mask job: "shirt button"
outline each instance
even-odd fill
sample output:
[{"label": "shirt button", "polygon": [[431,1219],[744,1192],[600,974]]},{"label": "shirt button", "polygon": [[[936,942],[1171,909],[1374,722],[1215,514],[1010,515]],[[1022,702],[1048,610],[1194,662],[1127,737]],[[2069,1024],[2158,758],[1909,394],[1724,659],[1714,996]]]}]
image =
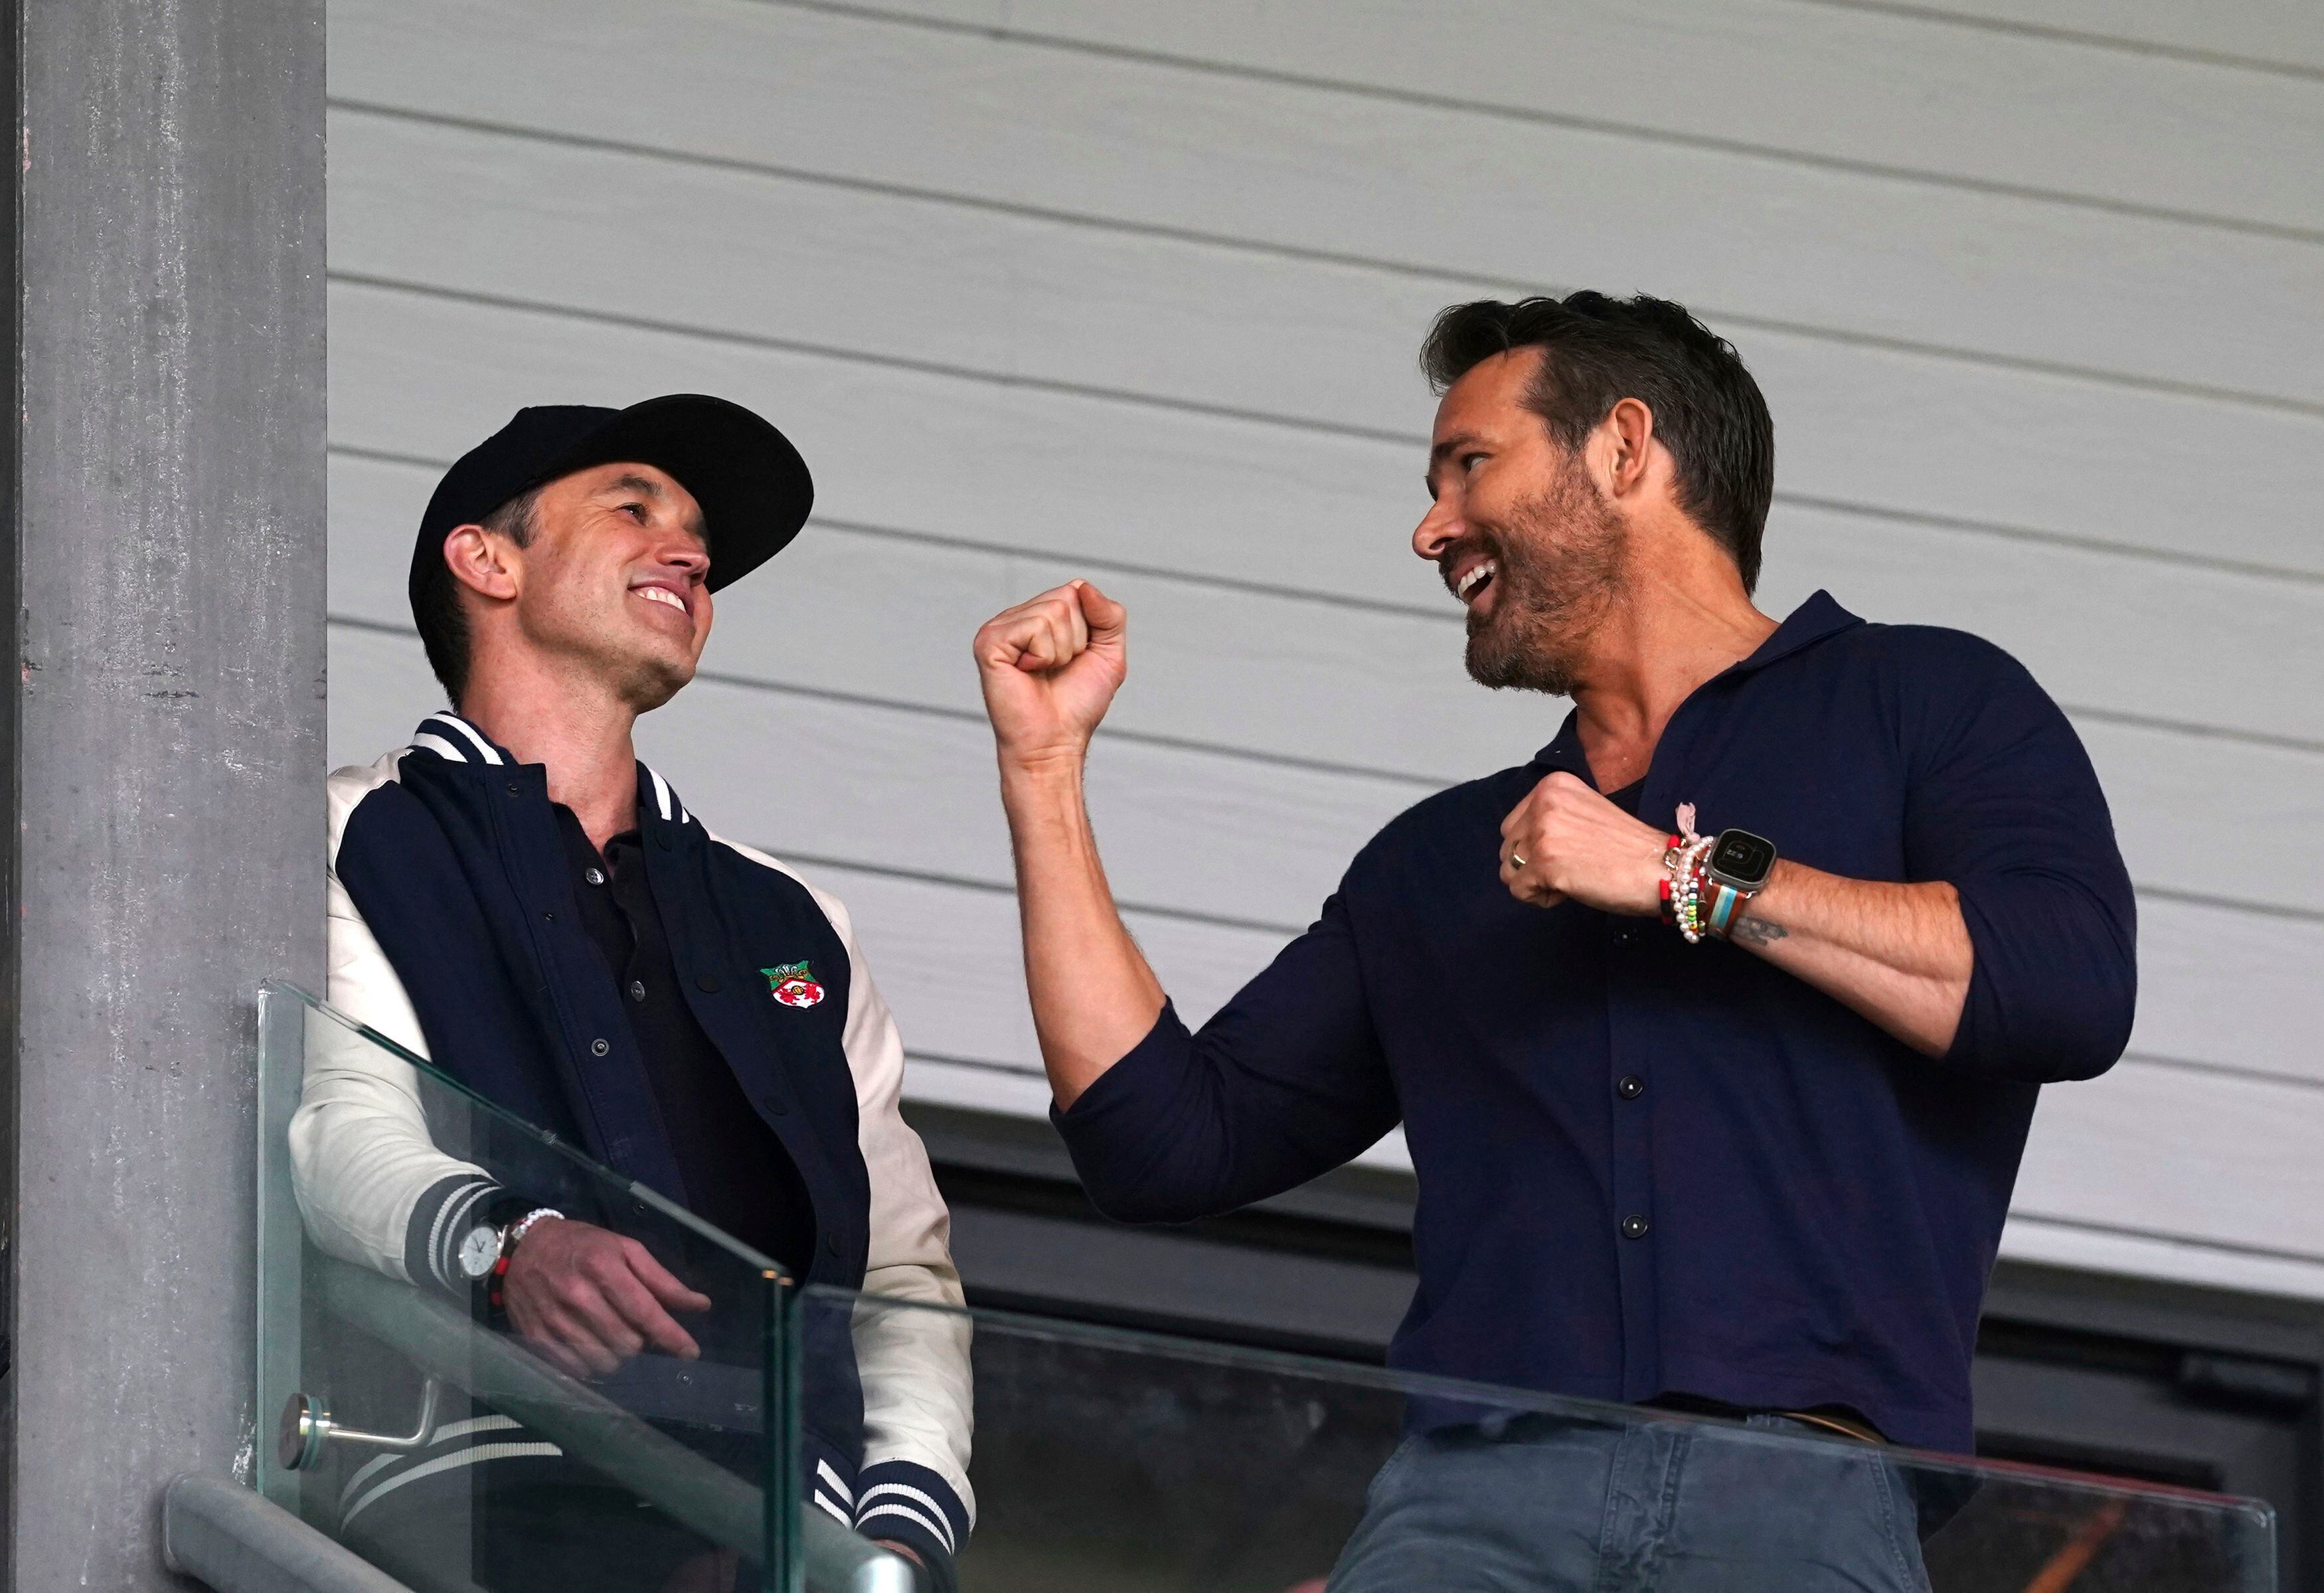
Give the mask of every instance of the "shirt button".
[{"label": "shirt button", "polygon": [[1624,1238],[1635,1240],[1644,1238],[1649,1230],[1649,1220],[1643,1215],[1634,1213],[1624,1218],[1620,1225],[1620,1230]]},{"label": "shirt button", "polygon": [[629,988],[629,993],[633,1001],[643,1001],[646,995],[646,988],[641,981],[632,981]]},{"label": "shirt button", "polygon": [[1623,1100],[1635,1100],[1646,1091],[1646,1082],[1639,1077],[1633,1074],[1622,1077],[1618,1083],[1618,1092]]},{"label": "shirt button", "polygon": [[592,1054],[602,1057],[608,1054],[610,1048],[608,1041],[601,1037],[593,1040],[591,1044]]},{"label": "shirt button", "polygon": [[592,886],[603,886],[606,880],[606,876],[602,870],[595,866],[591,866],[585,870],[585,880]]}]

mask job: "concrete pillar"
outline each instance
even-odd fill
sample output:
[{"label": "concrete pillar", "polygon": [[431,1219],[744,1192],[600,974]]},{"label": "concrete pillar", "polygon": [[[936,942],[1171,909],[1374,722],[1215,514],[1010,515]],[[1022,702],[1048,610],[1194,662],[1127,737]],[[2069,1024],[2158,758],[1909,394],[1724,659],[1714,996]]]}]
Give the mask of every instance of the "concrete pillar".
[{"label": "concrete pillar", "polygon": [[254,987],[270,973],[313,982],[321,964],[325,528],[324,61],[321,0],[15,0],[7,21],[18,127],[7,196],[16,243],[8,337],[17,391],[0,440],[8,452],[10,557],[0,564],[16,661],[0,695],[10,817],[0,1014],[7,1017],[10,1340],[5,1414],[10,1589],[141,1588],[172,1585],[158,1559],[159,1489],[173,1472],[246,1469],[253,1433]]}]

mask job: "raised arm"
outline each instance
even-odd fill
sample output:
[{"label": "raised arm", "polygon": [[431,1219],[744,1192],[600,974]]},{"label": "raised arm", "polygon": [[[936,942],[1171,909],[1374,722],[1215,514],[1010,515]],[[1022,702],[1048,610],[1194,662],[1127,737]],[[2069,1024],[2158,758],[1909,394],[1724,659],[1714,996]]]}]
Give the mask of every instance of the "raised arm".
[{"label": "raised arm", "polygon": [[1346,1161],[1388,1132],[1399,1116],[1394,1088],[1370,1026],[1349,915],[1339,898],[1200,1030],[1190,1035],[1115,910],[1084,804],[1081,770],[1089,737],[1125,676],[1124,611],[1084,582],[1074,582],[1004,612],[979,631],[975,649],[998,742],[1004,806],[1012,833],[1029,996],[1057,1110],[1056,1122],[1097,1208],[1124,1220],[1183,1220],[1230,1210],[1294,1186]]},{"label": "raised arm", "polygon": [[979,631],[973,643],[984,699],[994,728],[1003,806],[1011,833],[1028,992],[1047,1073],[1058,1107],[1067,1110],[1093,1082],[1152,1030],[1166,1001],[1161,986],[1121,921],[1100,860],[1084,797],[1083,769],[1089,741],[1126,676],[1126,612],[1087,582],[1076,580],[999,614]]}]

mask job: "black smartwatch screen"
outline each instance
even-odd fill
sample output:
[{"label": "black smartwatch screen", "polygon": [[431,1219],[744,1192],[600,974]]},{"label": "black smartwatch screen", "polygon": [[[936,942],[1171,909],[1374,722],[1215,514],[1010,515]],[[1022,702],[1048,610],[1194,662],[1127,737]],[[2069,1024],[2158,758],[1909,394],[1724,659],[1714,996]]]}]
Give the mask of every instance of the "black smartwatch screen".
[{"label": "black smartwatch screen", "polygon": [[1770,841],[1744,830],[1728,829],[1719,835],[1708,866],[1714,876],[1740,889],[1754,890],[1764,885],[1776,858],[1776,850]]}]

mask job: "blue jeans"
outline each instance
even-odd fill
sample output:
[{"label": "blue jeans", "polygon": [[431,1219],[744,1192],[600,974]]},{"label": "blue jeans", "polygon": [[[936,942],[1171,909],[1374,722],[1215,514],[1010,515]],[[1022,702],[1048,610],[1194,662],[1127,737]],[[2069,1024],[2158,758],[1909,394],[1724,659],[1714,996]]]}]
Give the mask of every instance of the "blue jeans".
[{"label": "blue jeans", "polygon": [[[1904,1480],[1877,1447],[1837,1439],[1775,1443],[1728,1426],[1655,1420],[1621,1429],[1529,1415],[1510,1422],[1495,1436],[1471,1426],[1409,1436],[1371,1482],[1365,1513],[1330,1579],[1329,1593],[1929,1593],[1918,1545],[1916,1509]],[[1811,1430],[1779,1416],[1753,1416],[1748,1427],[1804,1436]]]}]

